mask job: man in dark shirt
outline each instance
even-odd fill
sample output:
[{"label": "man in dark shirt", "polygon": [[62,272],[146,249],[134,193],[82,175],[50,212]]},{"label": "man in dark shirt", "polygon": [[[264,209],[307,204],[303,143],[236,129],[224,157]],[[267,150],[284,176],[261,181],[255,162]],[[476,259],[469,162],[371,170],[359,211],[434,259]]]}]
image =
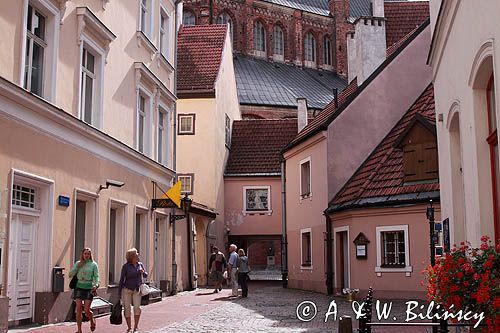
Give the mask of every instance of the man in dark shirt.
[{"label": "man in dark shirt", "polygon": [[209,262],[209,268],[210,278],[215,282],[215,288],[214,293],[217,293],[222,290],[222,283],[224,278],[223,273],[224,268],[227,266],[225,257],[223,253],[219,251],[217,247],[214,246]]}]

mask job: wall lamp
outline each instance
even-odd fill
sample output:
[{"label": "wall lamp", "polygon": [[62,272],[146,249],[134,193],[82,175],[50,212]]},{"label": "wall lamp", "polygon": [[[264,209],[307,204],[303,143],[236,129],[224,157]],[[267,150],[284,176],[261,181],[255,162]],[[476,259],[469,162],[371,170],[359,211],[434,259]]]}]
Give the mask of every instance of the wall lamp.
[{"label": "wall lamp", "polygon": [[98,195],[100,191],[104,189],[108,189],[110,186],[115,187],[121,187],[125,185],[125,183],[124,182],[110,179],[107,179],[105,185],[100,185],[99,189],[98,189],[97,193]]}]

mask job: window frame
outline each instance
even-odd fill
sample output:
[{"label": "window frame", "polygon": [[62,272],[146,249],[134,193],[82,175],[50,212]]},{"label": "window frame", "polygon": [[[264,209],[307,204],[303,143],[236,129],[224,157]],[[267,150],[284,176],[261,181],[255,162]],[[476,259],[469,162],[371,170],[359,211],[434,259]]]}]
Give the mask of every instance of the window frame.
[{"label": "window frame", "polygon": [[[182,22],[183,26],[196,26],[196,15],[192,10],[188,9],[184,9],[183,12],[183,17]],[[193,19],[193,24],[186,24],[185,21],[185,13],[190,13],[192,15]]]},{"label": "window frame", "polygon": [[[157,137],[156,146],[157,161],[163,165],[168,166],[170,162],[170,153],[171,133],[171,110],[162,103],[159,103],[157,114],[157,132],[156,139]],[[163,119],[164,123],[162,127],[164,132],[162,144],[161,156],[159,156],[160,128],[160,114],[163,114]]]},{"label": "window frame", "polygon": [[[76,230],[77,201],[83,201],[86,203],[85,220],[85,227],[84,246],[92,248],[94,259],[98,256],[99,251],[98,247],[99,229],[99,195],[98,195],[91,191],[80,188],[74,188],[73,207],[74,214],[73,221],[74,230]],[[76,234],[73,238],[73,257],[79,256],[81,249],[76,249]]]},{"label": "window frame", "polygon": [[[231,42],[234,42],[234,25],[232,16],[227,12],[229,11],[223,11],[217,16],[216,21],[217,24],[228,24],[229,26],[229,33]],[[224,22],[224,17],[226,20],[226,22]]]},{"label": "window frame", "polygon": [[332,41],[329,36],[324,36],[323,41],[323,47],[324,65],[330,68],[333,66],[332,44]]},{"label": "window frame", "polygon": [[[377,275],[381,277],[382,273],[393,272],[398,272],[405,273],[406,277],[410,277],[412,272],[412,268],[410,260],[409,230],[408,225],[390,225],[386,226],[380,226],[376,227],[376,264],[375,271]],[[392,232],[396,231],[404,231],[405,253],[405,267],[384,267],[383,263],[382,254],[382,246],[384,245],[382,241],[382,233],[387,232]]]},{"label": "window frame", "polygon": [[[139,254],[142,253],[141,260],[145,265],[145,267],[149,267],[148,262],[149,257],[150,235],[150,225],[149,212],[148,208],[143,206],[135,205],[134,208],[134,217],[133,236],[134,246],[139,252]],[[137,215],[141,216],[140,225],[141,229],[139,235],[140,239],[139,241],[140,243],[138,248],[137,245]]]},{"label": "window frame", "polygon": [[[299,162],[299,175],[300,179],[299,190],[299,194],[300,200],[306,199],[307,198],[312,199],[312,167],[311,158],[309,155],[308,157],[304,159]],[[302,166],[307,163],[309,163],[309,192],[307,193],[303,193],[302,184],[302,175],[303,177],[302,170]]]},{"label": "window frame", "polygon": [[[313,245],[312,229],[310,228],[305,228],[300,230],[300,249],[301,253],[300,260],[300,267],[301,269],[312,270],[313,268],[313,248],[312,243]],[[308,265],[303,261],[304,257],[304,243],[303,245],[304,234],[309,234],[309,254],[310,264]]]},{"label": "window frame", "polygon": [[[29,5],[45,16],[45,40],[46,46],[44,51],[43,62],[42,85],[42,92],[37,96],[54,103],[56,91],[57,65],[58,59],[57,55],[59,51],[59,40],[61,16],[61,10],[48,0],[23,0],[22,39],[20,57],[19,80],[19,85],[24,88],[25,84],[26,58],[26,42],[28,38],[27,26],[28,14],[28,7]],[[31,92],[31,89],[25,89]]]},{"label": "window frame", "polygon": [[[152,5],[152,0],[139,0],[139,28],[138,30],[142,32],[144,35],[150,39],[152,38],[153,26],[154,9]],[[143,1],[146,1],[146,6],[144,7],[143,5]],[[145,14],[143,17],[143,9],[145,9]],[[144,22],[144,18],[145,20],[147,22]]]},{"label": "window frame", "polygon": [[[266,56],[267,48],[266,42],[267,34],[264,23],[263,23],[259,20],[255,20],[253,26],[253,39],[254,55],[258,57],[264,57]],[[260,46],[262,47],[262,49],[257,47]],[[256,36],[260,36],[257,39]],[[257,43],[261,42],[261,45]]]},{"label": "window frame", "polygon": [[[180,135],[195,135],[195,128],[196,114],[192,113],[188,114],[178,114],[177,130],[177,134]],[[190,131],[182,131],[181,128],[181,118],[191,118],[192,120],[192,127]]]},{"label": "window frame", "polygon": [[[305,66],[310,67],[315,67],[316,63],[317,63],[316,58],[317,60],[317,44],[316,39],[311,31],[308,31],[304,36],[304,62]],[[311,60],[307,59],[309,54],[311,56]],[[307,48],[310,47],[311,49]]]},{"label": "window frame", "polygon": [[[161,55],[170,62],[171,60],[171,45],[170,41],[171,37],[171,18],[166,8],[160,5],[159,22],[159,27],[158,32],[159,36],[158,43],[158,48]],[[164,18],[166,23],[166,27],[162,26],[162,18]]]},{"label": "window frame", "polygon": [[[271,195],[271,186],[267,185],[255,185],[251,186],[243,186],[242,191],[243,189],[243,207],[242,212],[244,216],[248,215],[265,214],[270,215],[272,214]],[[248,210],[247,205],[247,190],[267,190],[267,210]]]},{"label": "window frame", "polygon": [[[113,286],[117,286],[119,280],[121,265],[124,259],[124,255],[126,250],[125,245],[125,241],[127,238],[128,205],[128,203],[121,200],[110,198],[109,200],[107,230],[107,239],[106,250],[107,254],[106,263],[106,279],[108,287]],[[109,281],[109,275],[111,267],[110,245],[111,245],[110,239],[111,235],[111,210],[116,209],[115,233],[114,270],[115,281]],[[122,223],[120,231],[117,227],[118,223]],[[116,231],[120,232],[122,233],[117,233]]]},{"label": "window frame", "polygon": [[[153,94],[143,86],[140,85],[137,93],[136,102],[136,144],[135,146],[137,151],[147,156],[151,157],[152,153],[151,135],[152,129],[152,113],[154,109],[153,104]],[[143,130],[143,152],[139,148],[140,138],[139,123],[140,125],[139,119],[141,115],[144,115]],[[140,106],[140,99],[141,95],[145,100],[145,109],[141,113]]]},{"label": "window frame", "polygon": [[194,180],[195,176],[194,173],[184,173],[180,174],[177,174],[177,180],[180,181],[181,181],[181,177],[185,178],[189,178],[190,180],[189,185],[190,183],[190,191],[183,191],[182,188],[182,184],[181,187],[181,194],[184,195],[184,194],[193,195],[194,193]]},{"label": "window frame", "polygon": [[[278,24],[273,27],[273,59],[279,61],[284,61],[285,50],[284,35],[284,29]],[[282,52],[280,53],[276,53],[277,49]]]},{"label": "window frame", "polygon": [[231,119],[227,113],[225,115],[225,144],[227,148],[230,148],[231,146],[231,130],[232,124]]}]

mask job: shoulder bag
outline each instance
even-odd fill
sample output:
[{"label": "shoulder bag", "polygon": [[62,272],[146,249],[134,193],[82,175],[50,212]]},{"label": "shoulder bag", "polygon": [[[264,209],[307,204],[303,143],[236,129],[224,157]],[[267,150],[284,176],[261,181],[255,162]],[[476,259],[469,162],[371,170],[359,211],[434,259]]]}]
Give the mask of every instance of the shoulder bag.
[{"label": "shoulder bag", "polygon": [[[142,283],[139,287],[139,291],[142,296],[144,296],[148,295],[151,291],[149,286],[145,283],[144,282],[142,278],[142,273],[141,276]],[[144,267],[141,262],[141,266],[144,271],[145,271]]]}]

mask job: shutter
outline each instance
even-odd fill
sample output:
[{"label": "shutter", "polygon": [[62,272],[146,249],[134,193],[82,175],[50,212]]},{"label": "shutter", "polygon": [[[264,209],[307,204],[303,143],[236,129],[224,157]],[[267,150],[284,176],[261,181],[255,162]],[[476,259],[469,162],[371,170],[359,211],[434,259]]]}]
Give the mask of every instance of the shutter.
[{"label": "shutter", "polygon": [[418,145],[406,145],[403,150],[403,159],[404,181],[409,182],[413,181],[418,180],[417,164],[418,156]]},{"label": "shutter", "polygon": [[422,158],[424,162],[423,161],[422,167],[423,165],[423,170],[422,179],[438,179],[438,160],[437,147],[435,142],[429,142],[423,144]]}]

